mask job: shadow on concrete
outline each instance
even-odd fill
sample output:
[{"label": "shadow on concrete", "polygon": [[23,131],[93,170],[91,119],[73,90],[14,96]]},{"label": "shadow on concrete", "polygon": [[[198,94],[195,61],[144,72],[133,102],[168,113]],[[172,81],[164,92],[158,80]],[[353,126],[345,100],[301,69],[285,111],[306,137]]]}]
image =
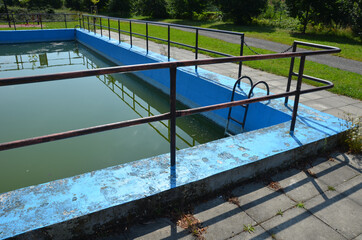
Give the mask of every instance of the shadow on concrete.
[{"label": "shadow on concrete", "polygon": [[[222,223],[225,219],[232,218],[239,214],[245,214],[245,211],[260,205],[268,201],[275,199],[281,195],[286,194],[310,182],[319,193],[309,199],[313,198],[320,194],[324,201],[296,216],[266,231],[265,229],[248,235],[248,239],[266,239],[277,233],[289,228],[322,210],[346,198],[351,194],[362,189],[362,182],[342,192],[335,192],[336,196],[330,197],[326,196],[326,190],[323,189],[317,179],[332,173],[336,173],[336,171],[344,167],[348,167],[361,173],[361,168],[354,166],[356,163],[351,163],[350,158],[343,154],[332,154],[334,161],[333,165],[319,172],[312,176],[306,173],[310,173],[309,169],[317,166],[328,161],[327,158],[320,158],[308,164],[304,164],[303,170],[295,168],[283,171],[283,176],[278,178],[279,173],[270,177],[266,176],[262,179],[257,180],[251,183],[244,184],[240,187],[247,190],[242,192],[246,195],[264,189],[271,179],[278,179],[278,181],[293,177],[301,172],[305,172],[307,177],[301,180],[295,182],[281,189],[262,196],[254,200],[235,207],[228,207],[223,209],[226,211],[217,211],[201,223],[203,227],[214,226]],[[196,239],[188,230],[180,228],[173,222],[167,218],[159,218],[145,223],[132,226],[124,232],[116,233],[112,233],[102,238],[96,238],[102,240],[125,239]],[[204,203],[202,208],[198,210],[195,214],[199,214],[221,206],[226,200],[220,196]],[[224,239],[236,236],[243,237],[243,225],[251,222],[240,222],[240,231],[231,233]],[[273,217],[255,223],[255,227],[261,228],[261,223],[269,220]],[[218,226],[218,228],[223,228],[223,226]],[[359,155],[356,159],[360,159]],[[296,204],[297,202],[292,199]]]}]

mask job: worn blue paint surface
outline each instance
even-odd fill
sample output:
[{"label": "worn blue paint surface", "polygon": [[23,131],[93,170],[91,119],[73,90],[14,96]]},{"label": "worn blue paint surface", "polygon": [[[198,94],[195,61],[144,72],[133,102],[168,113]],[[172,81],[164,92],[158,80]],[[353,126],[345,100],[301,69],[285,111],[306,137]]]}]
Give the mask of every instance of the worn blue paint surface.
[{"label": "worn blue paint surface", "polygon": [[74,29],[58,29],[56,30],[20,30],[12,31],[14,30],[4,31],[0,31],[0,44],[6,44],[23,43],[36,42],[59,41],[69,41],[75,39],[75,33]]},{"label": "worn blue paint surface", "polygon": [[[345,122],[333,116],[319,112],[311,108],[300,105],[298,119],[293,137],[289,134],[291,107],[286,108],[283,103],[283,98],[273,101],[266,106],[261,106],[255,109],[255,118],[264,118],[265,114],[261,117],[256,112],[271,108],[270,113],[280,111],[278,117],[285,118],[283,122],[272,126],[226,138],[177,152],[176,176],[172,179],[168,153],[162,155],[96,171],[69,178],[29,187],[6,193],[0,195],[0,239],[18,235],[22,233],[72,219],[105,209],[120,205],[160,193],[175,187],[181,186],[207,178],[216,174],[225,173],[229,170],[250,164],[265,158],[285,152],[313,142],[319,141],[346,130]],[[226,102],[228,98],[226,92],[232,83],[228,78],[199,69],[197,73],[193,72],[187,77],[187,72],[194,69],[186,69],[187,71],[177,73],[182,81],[178,86],[179,93],[192,97],[197,93],[186,94],[190,89],[194,80],[194,76],[198,74],[202,78],[206,78],[205,73],[214,78],[203,85],[196,86],[208,86],[213,82],[221,88]],[[102,43],[102,38],[98,35],[93,42],[89,40],[91,36],[82,32],[77,32],[77,37],[81,41],[94,48],[97,46],[109,54],[114,53],[111,57],[116,59],[122,50],[116,51],[106,43]],[[160,83],[167,87],[168,82],[168,70],[151,75],[161,78]],[[145,58],[145,51],[134,47],[132,51],[139,54],[138,60]],[[191,99],[196,104],[206,104],[206,102],[197,102],[198,99]],[[216,97],[211,91],[209,98]],[[130,64],[138,63],[131,59]],[[183,74],[189,79],[184,81]],[[149,61],[157,61],[153,59]]]}]

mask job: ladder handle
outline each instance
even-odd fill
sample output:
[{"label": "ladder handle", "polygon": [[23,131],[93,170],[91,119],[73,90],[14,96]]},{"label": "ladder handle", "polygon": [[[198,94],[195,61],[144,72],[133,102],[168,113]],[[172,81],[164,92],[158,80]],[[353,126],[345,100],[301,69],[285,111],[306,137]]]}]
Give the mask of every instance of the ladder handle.
[{"label": "ladder handle", "polygon": [[254,85],[252,87],[249,92],[248,97],[249,98],[250,98],[252,94],[255,87],[260,84],[264,84],[266,86],[267,90],[267,95],[269,95],[269,93],[270,93],[268,84],[264,81],[260,81],[258,82]]}]

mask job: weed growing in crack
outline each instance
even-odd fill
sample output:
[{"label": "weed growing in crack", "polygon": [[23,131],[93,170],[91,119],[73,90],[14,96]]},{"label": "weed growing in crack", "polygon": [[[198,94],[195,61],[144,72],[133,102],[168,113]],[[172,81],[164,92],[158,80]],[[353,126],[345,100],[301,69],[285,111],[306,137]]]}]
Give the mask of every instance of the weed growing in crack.
[{"label": "weed growing in crack", "polygon": [[245,225],[244,223],[244,226],[243,231],[246,232],[251,233],[255,231],[255,229],[251,224]]},{"label": "weed growing in crack", "polygon": [[298,202],[296,206],[296,207],[300,208],[304,208],[305,207],[303,202]]},{"label": "weed growing in crack", "polygon": [[283,211],[280,209],[279,209],[276,214],[277,215],[283,216]]}]

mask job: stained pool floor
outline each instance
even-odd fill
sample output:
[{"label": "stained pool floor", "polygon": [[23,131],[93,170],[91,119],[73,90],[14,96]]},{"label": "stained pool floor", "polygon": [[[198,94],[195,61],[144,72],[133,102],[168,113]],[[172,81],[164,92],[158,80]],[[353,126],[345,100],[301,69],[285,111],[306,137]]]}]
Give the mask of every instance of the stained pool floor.
[{"label": "stained pool floor", "polygon": [[[0,111],[2,112],[0,120],[0,142],[5,142],[49,134],[53,133],[148,116],[168,112],[169,104],[168,96],[151,86],[135,75],[129,74],[117,74],[104,76],[21,85],[0,88]],[[169,151],[169,132],[168,121],[162,121],[138,126],[28,147],[0,152],[1,167],[0,172],[0,193],[24,187],[67,177],[99,169],[161,154]],[[96,68],[115,65],[76,42],[54,42],[52,43],[42,43],[7,45],[0,45],[0,78],[43,74]],[[177,148],[181,149],[207,142],[223,137],[223,130],[201,116],[177,119]],[[185,107],[179,103],[178,108]]]}]

